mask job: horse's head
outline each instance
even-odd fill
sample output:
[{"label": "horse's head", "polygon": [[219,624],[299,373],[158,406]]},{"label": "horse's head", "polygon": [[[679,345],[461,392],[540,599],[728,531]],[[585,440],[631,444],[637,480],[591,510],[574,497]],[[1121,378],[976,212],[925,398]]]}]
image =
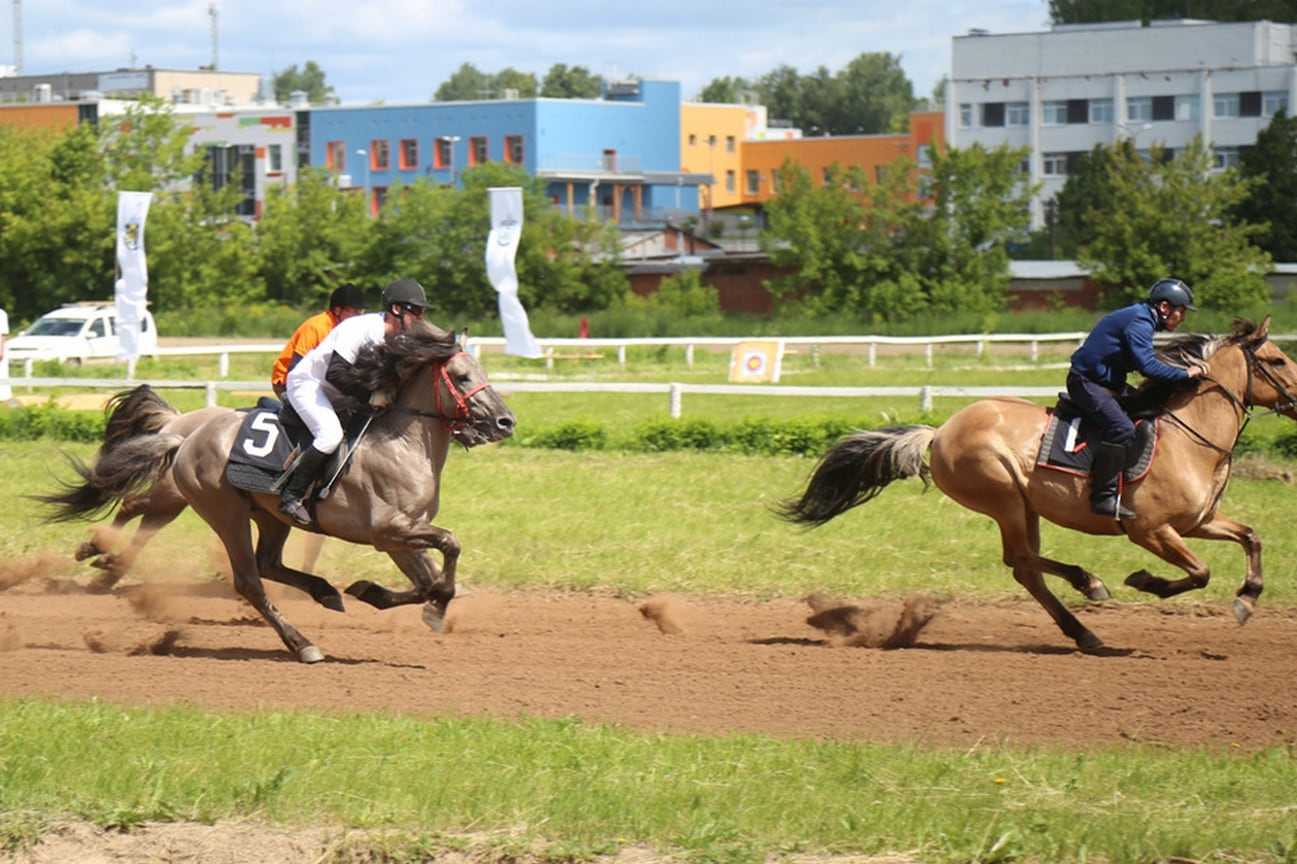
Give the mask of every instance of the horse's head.
[{"label": "horse's head", "polygon": [[1258,325],[1244,320],[1235,323],[1235,334],[1231,341],[1236,341],[1248,359],[1248,379],[1244,397],[1250,404],[1266,408],[1297,420],[1297,364],[1268,338],[1269,315]]},{"label": "horse's head", "polygon": [[466,447],[502,440],[512,435],[515,427],[515,417],[491,385],[482,366],[470,352],[462,348],[445,360],[434,363],[433,373],[436,378],[436,400],[439,413],[448,418],[449,428],[454,439]]}]

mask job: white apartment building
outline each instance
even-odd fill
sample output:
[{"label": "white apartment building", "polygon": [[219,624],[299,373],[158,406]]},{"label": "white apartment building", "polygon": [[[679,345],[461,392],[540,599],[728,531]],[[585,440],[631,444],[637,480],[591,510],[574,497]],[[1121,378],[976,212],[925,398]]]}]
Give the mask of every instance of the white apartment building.
[{"label": "white apartment building", "polygon": [[1237,163],[1240,151],[1252,145],[1276,112],[1297,104],[1297,26],[1266,21],[1231,23],[1176,19],[1143,26],[1137,21],[1055,26],[1050,31],[1000,35],[977,31],[952,39],[952,70],[946,93],[947,140],[952,147],[1012,145],[1031,147],[1028,169],[1031,181],[1043,184],[1032,206],[1032,227],[1044,225],[1044,204],[1058,194],[1075,159],[1098,144],[1112,144],[1126,137],[1142,152],[1155,143],[1173,153],[1199,134],[1212,149],[1217,168]]}]

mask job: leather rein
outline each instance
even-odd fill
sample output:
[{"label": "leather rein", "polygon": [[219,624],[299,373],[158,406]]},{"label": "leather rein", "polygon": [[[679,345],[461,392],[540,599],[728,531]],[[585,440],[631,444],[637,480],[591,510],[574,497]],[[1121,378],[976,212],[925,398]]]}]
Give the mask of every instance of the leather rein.
[{"label": "leather rein", "polygon": [[[1203,375],[1202,379],[1217,386],[1241,411],[1241,421],[1232,445],[1227,449],[1215,444],[1189,425],[1172,411],[1168,410],[1165,416],[1210,449],[1227,456],[1231,456],[1243,432],[1254,417],[1281,413],[1297,406],[1297,399],[1262,363],[1256,354],[1256,345],[1243,341],[1240,346],[1247,358],[1247,385],[1242,399],[1221,381],[1209,375]],[[1256,412],[1253,397],[1254,371],[1274,387],[1286,400],[1261,413]],[[1264,344],[1263,338],[1259,344]]]}]

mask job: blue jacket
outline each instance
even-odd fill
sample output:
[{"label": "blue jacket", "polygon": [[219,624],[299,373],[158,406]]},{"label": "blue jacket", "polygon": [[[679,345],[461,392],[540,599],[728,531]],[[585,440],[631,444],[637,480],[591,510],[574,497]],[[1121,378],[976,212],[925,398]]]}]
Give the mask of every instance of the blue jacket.
[{"label": "blue jacket", "polygon": [[1099,383],[1118,393],[1125,389],[1127,373],[1137,371],[1146,378],[1173,380],[1186,379],[1188,375],[1186,370],[1162,363],[1154,357],[1153,335],[1158,326],[1157,312],[1147,302],[1140,302],[1109,313],[1100,320],[1071,358],[1071,371],[1086,379]]}]

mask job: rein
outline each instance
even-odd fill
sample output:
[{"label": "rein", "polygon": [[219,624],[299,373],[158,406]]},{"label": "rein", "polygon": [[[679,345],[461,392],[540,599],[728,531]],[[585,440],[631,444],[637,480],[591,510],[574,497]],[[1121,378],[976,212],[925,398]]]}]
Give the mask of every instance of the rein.
[{"label": "rein", "polygon": [[467,426],[472,417],[468,402],[474,395],[492,386],[489,382],[485,382],[462,394],[450,379],[448,368],[449,362],[456,357],[467,352],[459,351],[447,358],[434,363],[435,374],[445,386],[455,404],[454,413],[449,415],[443,408],[442,387],[435,388],[435,410],[428,411],[412,407],[401,403],[399,394],[390,407],[402,412],[430,419],[439,419],[444,421],[444,430],[452,433]]}]

